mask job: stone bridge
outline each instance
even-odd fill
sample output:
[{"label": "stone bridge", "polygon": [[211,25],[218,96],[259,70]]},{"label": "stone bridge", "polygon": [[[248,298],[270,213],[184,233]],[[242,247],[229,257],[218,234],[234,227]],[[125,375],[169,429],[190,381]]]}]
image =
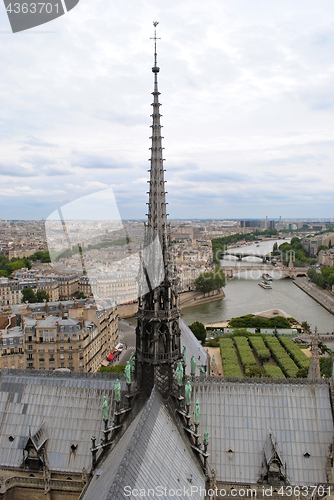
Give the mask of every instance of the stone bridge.
[{"label": "stone bridge", "polygon": [[231,278],[237,274],[241,274],[246,271],[262,271],[263,273],[267,273],[273,276],[274,279],[290,278],[295,279],[296,277],[307,276],[307,268],[300,268],[274,267],[268,267],[268,265],[255,265],[251,266],[223,266],[222,268],[227,278]]},{"label": "stone bridge", "polygon": [[242,261],[243,258],[248,257],[254,257],[261,258],[263,262],[267,262],[271,261],[271,252],[263,253],[254,251],[244,252],[229,250],[228,250],[224,252],[220,255],[227,255],[234,256],[238,258],[238,261]]}]

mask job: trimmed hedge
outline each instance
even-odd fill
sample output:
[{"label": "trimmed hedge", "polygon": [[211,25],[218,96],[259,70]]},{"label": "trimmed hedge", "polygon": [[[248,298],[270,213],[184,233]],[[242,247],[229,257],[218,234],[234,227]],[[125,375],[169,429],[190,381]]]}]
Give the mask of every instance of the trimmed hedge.
[{"label": "trimmed hedge", "polygon": [[285,378],[283,373],[281,369],[277,366],[271,365],[264,365],[263,367],[265,376],[269,377],[278,378]]},{"label": "trimmed hedge", "polygon": [[232,339],[227,338],[225,339],[220,339],[220,350],[223,368],[224,376],[239,377],[243,377],[239,365],[238,360],[235,349]]},{"label": "trimmed hedge", "polygon": [[256,354],[258,358],[261,363],[262,364],[269,361],[271,356],[269,349],[266,347],[264,342],[262,338],[258,336],[253,336],[255,337],[249,337],[249,341]]},{"label": "trimmed hedge", "polygon": [[286,349],[291,356],[292,358],[299,368],[308,368],[310,364],[310,360],[292,340],[288,338],[280,338],[280,341],[285,349]]},{"label": "trimmed hedge", "polygon": [[298,371],[298,367],[290,357],[282,345],[276,337],[268,337],[265,339],[265,343],[270,350],[274,359],[283,372],[285,376],[291,378],[295,377]]},{"label": "trimmed hedge", "polygon": [[234,337],[234,342],[236,346],[241,359],[241,362],[243,366],[245,372],[245,376],[247,371],[252,367],[257,367],[256,362],[254,356],[248,343],[247,338],[243,337]]}]

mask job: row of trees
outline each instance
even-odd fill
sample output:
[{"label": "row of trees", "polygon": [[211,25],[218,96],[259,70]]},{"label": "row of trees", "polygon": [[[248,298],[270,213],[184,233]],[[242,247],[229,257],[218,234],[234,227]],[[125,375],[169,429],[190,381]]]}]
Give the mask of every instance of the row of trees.
[{"label": "row of trees", "polygon": [[262,329],[269,328],[269,329],[276,328],[282,328],[286,329],[291,328],[291,326],[288,320],[282,316],[278,316],[270,318],[261,318],[250,314],[246,315],[236,318],[232,318],[229,323],[229,327],[236,328],[264,328]]},{"label": "row of trees", "polygon": [[226,282],[225,274],[218,264],[216,265],[214,271],[201,273],[196,279],[194,283],[195,283],[196,290],[201,292],[204,294],[210,293],[213,291],[218,290],[225,286]]},{"label": "row of trees", "polygon": [[4,277],[8,277],[16,270],[23,268],[31,269],[32,266],[31,261],[39,261],[43,263],[51,262],[49,252],[37,251],[28,258],[27,257],[19,258],[13,257],[10,261],[6,256],[0,255],[0,276]]},{"label": "row of trees", "polygon": [[322,267],[320,273],[316,273],[318,272],[313,268],[310,268],[307,273],[309,278],[318,286],[324,289],[329,288],[330,290],[333,284],[334,286],[334,268],[326,267]]},{"label": "row of trees", "polygon": [[28,302],[31,303],[41,302],[45,299],[48,303],[49,299],[49,294],[44,290],[39,290],[35,293],[33,289],[29,287],[28,288],[24,288],[22,291],[22,303]]},{"label": "row of trees", "polygon": [[31,268],[31,262],[26,258],[25,257],[21,259],[17,258],[13,258],[9,261],[7,257],[0,255],[0,276],[5,277],[9,277],[12,273],[14,271],[22,268],[25,267],[29,269]]},{"label": "row of trees", "polygon": [[310,265],[315,264],[316,260],[315,258],[308,258],[306,249],[302,247],[301,239],[297,237],[292,238],[290,243],[286,242],[282,243],[278,248],[274,246],[272,254],[274,258],[278,256],[283,262],[287,267],[290,260],[290,255],[292,251],[292,256],[295,267],[300,267],[306,264]]}]

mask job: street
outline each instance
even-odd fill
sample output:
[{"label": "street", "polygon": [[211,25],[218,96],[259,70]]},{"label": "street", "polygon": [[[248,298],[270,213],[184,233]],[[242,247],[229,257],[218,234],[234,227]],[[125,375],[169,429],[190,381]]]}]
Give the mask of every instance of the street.
[{"label": "street", "polygon": [[118,325],[119,335],[119,342],[123,343],[124,347],[117,361],[113,363],[113,365],[124,364],[130,359],[131,354],[135,352],[136,339],[135,336],[135,325],[123,319],[119,319]]}]

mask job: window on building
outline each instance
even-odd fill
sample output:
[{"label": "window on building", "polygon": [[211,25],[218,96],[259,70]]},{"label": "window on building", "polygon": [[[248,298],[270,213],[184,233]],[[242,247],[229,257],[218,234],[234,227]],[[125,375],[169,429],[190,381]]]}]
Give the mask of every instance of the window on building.
[{"label": "window on building", "polygon": [[18,349],[19,354],[22,354],[23,352],[23,350],[20,346]]},{"label": "window on building", "polygon": [[14,354],[14,348],[11,348],[10,351],[11,354]]},{"label": "window on building", "polygon": [[60,345],[59,349],[62,350],[64,350],[64,346],[62,345]]},{"label": "window on building", "polygon": [[33,359],[33,355],[32,354],[28,354],[28,359]]},{"label": "window on building", "polygon": [[33,368],[33,363],[28,363],[28,368]]},{"label": "window on building", "polygon": [[60,365],[61,368],[64,368],[65,367],[65,363],[63,362],[61,362]]},{"label": "window on building", "polygon": [[48,342],[49,338],[49,333],[48,331],[44,331],[44,341],[47,342]]},{"label": "window on building", "polygon": [[69,345],[68,348],[70,350],[72,350],[72,345]]},{"label": "window on building", "polygon": [[53,342],[54,340],[54,332],[50,330],[50,342]]},{"label": "window on building", "polygon": [[33,350],[33,346],[32,345],[28,345],[27,348],[29,350]]}]

